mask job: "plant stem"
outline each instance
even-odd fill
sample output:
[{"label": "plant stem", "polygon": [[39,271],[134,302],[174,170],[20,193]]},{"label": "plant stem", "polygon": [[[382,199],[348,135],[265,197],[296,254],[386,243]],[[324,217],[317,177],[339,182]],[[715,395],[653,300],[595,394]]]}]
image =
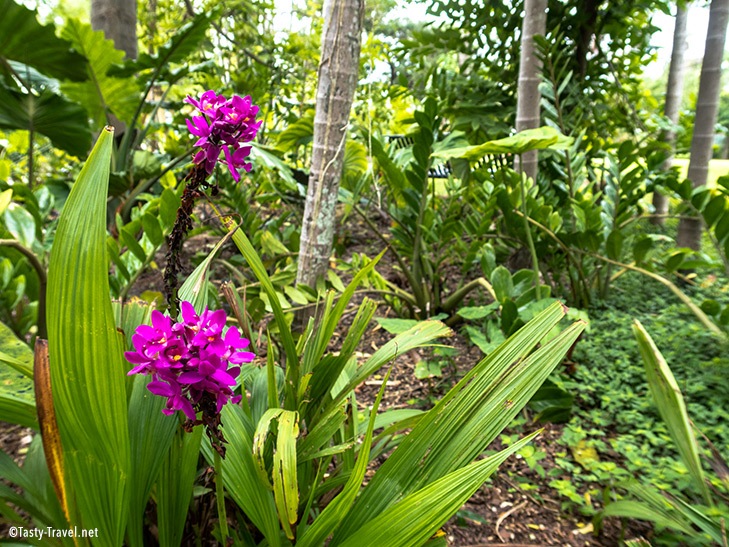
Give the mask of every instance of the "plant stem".
[{"label": "plant stem", "polygon": [[45,313],[46,303],[46,297],[47,277],[45,269],[36,255],[29,249],[25,247],[19,242],[13,239],[0,239],[0,246],[7,246],[15,249],[26,257],[37,274],[39,282],[38,311],[38,338],[47,339],[46,317]]},{"label": "plant stem", "polygon": [[498,300],[492,286],[484,277],[480,277],[471,281],[448,296],[441,306],[442,311],[450,314],[463,299],[470,292],[478,287],[482,287],[486,289],[495,301],[499,301]]},{"label": "plant stem", "polygon": [[532,259],[534,273],[535,275],[535,296],[537,301],[541,300],[540,281],[540,275],[538,259],[532,236],[528,218],[526,199],[526,192],[525,175],[522,168],[522,159],[520,153],[519,172],[521,195],[521,204],[525,231],[528,245]]},{"label": "plant stem", "polygon": [[227,546],[227,539],[229,535],[225,505],[224,490],[222,471],[222,460],[218,450],[213,450],[215,473],[216,495],[216,499],[222,544]]}]

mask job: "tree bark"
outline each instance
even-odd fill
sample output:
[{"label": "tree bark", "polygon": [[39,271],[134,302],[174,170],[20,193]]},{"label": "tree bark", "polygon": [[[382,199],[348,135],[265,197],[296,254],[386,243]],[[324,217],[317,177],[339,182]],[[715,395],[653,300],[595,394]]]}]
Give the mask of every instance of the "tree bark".
[{"label": "tree bark", "polygon": [[[721,67],[729,18],[729,0],[712,0],[710,7],[708,28],[699,86],[693,135],[692,139],[688,175],[694,188],[705,185],[707,181],[709,165],[712,153],[721,83]],[[677,240],[678,246],[699,250],[701,242],[702,222],[700,218],[682,218],[679,224]]]},{"label": "tree bark", "polygon": [[136,59],[137,55],[137,43],[136,26],[137,22],[136,7],[136,0],[91,0],[91,24],[94,30],[103,30],[107,38],[113,40],[115,47],[125,52],[127,58]]},{"label": "tree bark", "polygon": [[325,0],[323,8],[324,22],[321,59],[319,67],[314,128],[312,161],[302,228],[296,284],[314,286],[317,278],[324,275],[327,270],[332,247],[335,225],[335,213],[342,170],[347,127],[359,73],[359,61],[364,8],[364,0]]},{"label": "tree bark", "polygon": [[[522,28],[519,73],[517,96],[517,105],[516,128],[517,132],[527,129],[533,129],[540,126],[540,99],[539,84],[541,80],[541,72],[542,64],[537,54],[534,39],[534,35],[544,35],[546,30],[546,16],[547,0],[525,0],[525,10]],[[538,159],[537,150],[524,153],[517,161],[516,165],[529,177],[536,180]]]},{"label": "tree bark", "polygon": [[[685,55],[688,46],[687,35],[688,6],[684,8],[678,5],[675,20],[675,27],[664,108],[664,115],[669,120],[673,127],[662,134],[661,139],[669,145],[671,150],[668,156],[661,166],[661,170],[668,171],[672,166],[673,155],[675,148],[676,134],[675,127],[678,123],[679,112],[683,94],[685,70],[686,66]],[[668,197],[654,190],[653,200],[656,216],[651,219],[654,224],[663,225],[665,221],[665,216],[668,211]]]}]

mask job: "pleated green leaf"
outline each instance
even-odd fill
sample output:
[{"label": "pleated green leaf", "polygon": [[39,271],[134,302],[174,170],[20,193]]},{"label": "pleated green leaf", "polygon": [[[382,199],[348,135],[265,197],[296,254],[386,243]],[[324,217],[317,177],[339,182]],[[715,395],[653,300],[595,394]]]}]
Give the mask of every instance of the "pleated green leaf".
[{"label": "pleated green leaf", "polygon": [[[224,405],[221,414],[224,435],[229,444],[222,465],[225,490],[267,540],[270,547],[281,547],[281,542],[279,520],[273,493],[261,481],[253,455],[253,440],[255,426],[239,405]],[[203,445],[204,454],[208,462],[213,462],[213,455],[210,443],[206,441]]]},{"label": "pleated green leaf", "polygon": [[400,355],[417,348],[429,345],[436,339],[452,336],[452,331],[443,323],[439,321],[428,320],[420,322],[405,332],[398,335],[376,351],[373,355],[357,368],[355,375],[341,392],[340,399],[368,378],[383,366]]},{"label": "pleated green leaf", "polygon": [[284,410],[278,418],[278,431],[273,461],[273,485],[274,497],[279,514],[280,520],[289,539],[293,539],[292,527],[298,519],[298,509],[299,497],[297,479],[296,439],[298,435],[298,413]]},{"label": "pleated green leaf", "polygon": [[653,522],[659,526],[669,528],[680,532],[689,536],[694,533],[689,521],[676,511],[675,507],[669,503],[666,499],[656,492],[655,494],[659,499],[648,501],[622,500],[610,503],[601,513],[601,517],[620,517],[632,519],[647,520]]},{"label": "pleated green leaf", "polygon": [[[271,408],[264,413],[257,426],[253,441],[253,450],[258,474],[262,483],[273,490],[275,502],[282,527],[289,538],[293,539],[292,525],[297,522],[299,497],[297,479],[297,449],[296,442],[298,435],[298,413],[278,408]],[[274,434],[272,423],[277,421],[276,444],[273,457],[273,475],[270,481],[267,475],[265,456],[265,444],[269,434]]]},{"label": "pleated green leaf", "polygon": [[[328,299],[323,315],[317,327],[312,341],[307,342],[302,361],[302,375],[311,372],[321,359],[327,348],[345,310],[360,283],[369,275],[386,251],[383,251],[358,272],[342,293],[336,304],[332,307]],[[330,294],[333,299],[333,293]]]},{"label": "pleated green leaf", "polygon": [[683,461],[707,504],[711,505],[711,494],[704,478],[704,474],[699,455],[699,448],[688,415],[683,397],[676,381],[664,358],[652,339],[640,322],[636,320],[633,325],[633,330],[645,366],[647,379],[652,396],[675,444]]},{"label": "pleated green leaf", "polygon": [[[165,398],[153,395],[145,388],[151,379],[147,376],[135,375],[131,380],[132,384],[129,405],[129,426],[132,475],[134,479],[130,485],[130,512],[127,537],[128,543],[133,546],[143,544],[144,520],[147,504],[154,482],[158,478],[162,466],[167,460],[179,421],[176,416],[166,416],[162,412],[166,402]],[[149,323],[152,307],[147,303],[137,298],[122,305],[117,302],[112,303],[117,323],[126,336],[126,350],[133,350],[131,338],[139,325]],[[180,487],[180,480],[189,481],[189,498],[192,493],[192,481],[188,478],[190,474],[195,475],[197,459],[190,463],[192,470],[180,471],[175,478],[175,494],[181,493],[184,487]],[[175,454],[174,467],[181,465],[191,458],[179,457]],[[178,529],[167,531],[167,535],[177,537]],[[182,515],[179,519],[184,523],[186,512],[181,510]]]},{"label": "pleated green leaf", "polygon": [[321,513],[314,522],[297,541],[297,547],[317,547],[323,544],[324,540],[333,532],[345,517],[361,487],[370,459],[370,452],[374,429],[376,425],[377,412],[386,388],[392,369],[386,374],[371,411],[368,426],[356,463],[346,484],[340,493]]},{"label": "pleated green leaf", "polygon": [[341,542],[332,541],[330,547],[367,547],[373,545],[386,545],[390,547],[409,547],[424,544],[481,486],[506,458],[530,442],[540,432],[536,432],[516,442],[501,452],[453,472],[406,497],[372,520]]},{"label": "pleated green leaf", "polygon": [[156,495],[159,536],[159,543],[161,547],[179,547],[182,543],[182,536],[185,526],[188,511],[193,494],[193,488],[197,472],[197,466],[200,450],[203,427],[195,427],[192,433],[186,433],[179,429],[173,439],[160,473],[157,483]]},{"label": "pleated green leaf", "polygon": [[378,470],[363,492],[335,537],[337,541],[347,538],[366,523],[390,508],[398,500],[471,463],[508,424],[526,403],[560,361],[584,328],[584,323],[576,323],[532,353],[534,349],[562,319],[566,310],[559,302],[550,306],[479,363],[423,417]]},{"label": "pleated green leaf", "polygon": [[[157,477],[170,447],[179,423],[175,416],[166,416],[162,412],[167,399],[152,394],[146,388],[151,378],[139,375],[134,379],[134,385],[129,405],[129,415],[131,462],[134,479],[131,483],[130,502],[129,533],[129,545],[143,545],[143,526],[145,510],[153,484]],[[195,471],[195,462],[191,466]]]},{"label": "pleated green leaf", "polygon": [[105,128],[77,179],[63,209],[51,254],[48,278],[48,340],[54,403],[63,447],[71,519],[80,527],[103,530],[94,544],[103,545],[120,545],[123,540],[129,509],[130,454],[127,400],[125,381],[127,369],[123,358],[124,336],[117,331],[109,293],[108,264],[106,245],[106,200],[114,129]]}]

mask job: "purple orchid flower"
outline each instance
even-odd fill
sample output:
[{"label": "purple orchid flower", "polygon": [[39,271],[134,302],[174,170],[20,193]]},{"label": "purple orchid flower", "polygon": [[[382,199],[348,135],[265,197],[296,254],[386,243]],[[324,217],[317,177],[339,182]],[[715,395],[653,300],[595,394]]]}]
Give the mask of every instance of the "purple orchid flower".
[{"label": "purple orchid flower", "polygon": [[184,101],[195,107],[202,115],[194,116],[186,121],[190,133],[199,139],[193,145],[200,148],[193,158],[193,163],[203,166],[208,175],[213,172],[222,151],[228,168],[237,183],[240,179],[240,170],[251,171],[251,164],[244,160],[250,155],[251,147],[243,145],[254,140],[263,121],[256,122],[255,118],[259,110],[258,106],[252,104],[251,96],[242,97],[235,95],[229,99],[210,90],[203,93],[198,101],[189,96]]},{"label": "purple orchid flower", "polygon": [[242,338],[236,326],[225,329],[227,317],[223,310],[212,311],[205,309],[202,314],[197,314],[190,302],[181,302],[182,321],[177,322],[158,311],[153,311],[151,317],[152,325],[139,325],[132,339],[136,351],[127,351],[124,356],[134,366],[128,374],[151,374],[152,380],[147,387],[152,394],[168,398],[163,413],[170,415],[179,410],[194,422],[199,405],[207,393],[215,402],[218,415],[227,402],[238,403],[243,396],[234,394],[233,389],[240,371],[240,364],[253,361],[254,354],[243,350],[249,346],[249,340]]}]

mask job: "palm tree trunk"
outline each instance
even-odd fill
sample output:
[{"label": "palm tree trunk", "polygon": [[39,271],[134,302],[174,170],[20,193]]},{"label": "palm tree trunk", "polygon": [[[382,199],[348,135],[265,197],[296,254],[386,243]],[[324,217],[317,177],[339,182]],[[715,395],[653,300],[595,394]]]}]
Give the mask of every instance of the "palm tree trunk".
[{"label": "palm tree trunk", "polygon": [[324,24],[321,59],[319,68],[314,126],[312,161],[301,235],[297,278],[296,283],[314,287],[317,278],[326,273],[331,252],[335,226],[335,211],[342,170],[347,127],[359,73],[359,62],[364,4],[364,0],[324,0]]},{"label": "palm tree trunk", "polygon": [[[673,41],[664,109],[664,114],[674,128],[678,123],[678,117],[683,93],[685,70],[685,55],[687,48],[687,22],[688,6],[683,7],[679,4],[677,8]],[[676,132],[673,128],[663,133],[662,140],[670,146],[671,150],[670,154],[662,164],[661,169],[666,171],[671,168],[675,146]],[[656,215],[665,215],[668,211],[668,198],[656,190],[653,195],[653,204]],[[663,225],[665,221],[665,216],[654,216],[651,220],[654,224]]]},{"label": "palm tree trunk", "polygon": [[[547,0],[525,0],[525,11],[522,28],[520,60],[517,99],[516,131],[540,127],[540,99],[539,84],[541,80],[541,73],[542,63],[536,53],[536,48],[533,39],[535,35],[544,35],[546,28],[546,16]],[[537,170],[537,151],[533,150],[523,154],[518,160],[521,169],[529,177],[536,180]]]},{"label": "palm tree trunk", "polygon": [[[707,181],[709,164],[712,153],[721,82],[721,67],[729,18],[729,0],[712,0],[710,7],[708,28],[698,94],[688,176],[694,188],[705,185]],[[701,242],[702,224],[700,218],[682,218],[679,224],[677,240],[678,246],[699,250]]]}]

